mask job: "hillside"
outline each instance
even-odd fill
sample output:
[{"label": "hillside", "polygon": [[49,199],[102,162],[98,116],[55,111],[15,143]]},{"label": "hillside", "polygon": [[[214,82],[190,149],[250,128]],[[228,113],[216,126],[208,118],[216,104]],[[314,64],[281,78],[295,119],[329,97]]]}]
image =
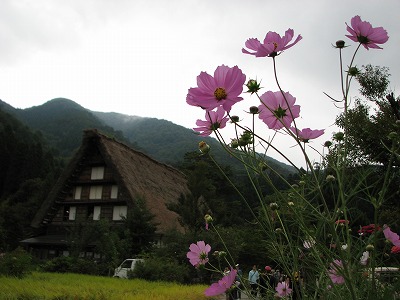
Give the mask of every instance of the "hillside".
[{"label": "hillside", "polygon": [[82,130],[86,128],[96,128],[113,136],[120,140],[124,141],[123,135],[112,128],[101,124],[96,117],[87,110],[74,102],[70,100],[62,98],[58,98],[47,102],[45,104],[25,109],[19,109],[15,110],[15,116],[21,121],[34,130],[40,131],[52,147],[58,150],[61,156],[68,157],[78,148],[81,142],[82,134]]},{"label": "hillside", "polygon": [[166,120],[162,120],[154,118],[142,118],[135,116],[127,116],[122,114],[93,112],[104,124],[121,131],[128,140],[139,145],[151,156],[166,163],[175,165],[178,162],[183,160],[185,153],[189,152],[198,151],[198,142],[205,140],[213,149],[213,153],[219,162],[226,165],[231,165],[237,163],[221,151],[219,144],[215,139],[208,137],[202,137],[197,135],[191,130]]},{"label": "hillside", "polygon": [[[154,118],[146,118],[115,113],[91,112],[95,115],[107,125],[121,131],[130,141],[142,147],[149,155],[166,163],[175,164],[183,159],[184,155],[188,152],[197,151],[199,141],[205,141],[211,146],[213,155],[220,164],[230,166],[235,169],[242,169],[241,164],[235,159],[227,154],[221,147],[219,143],[215,138],[199,136],[192,130],[166,120],[162,120]],[[267,159],[270,165],[271,165],[285,175],[294,172],[293,168],[269,157]]]},{"label": "hillside", "polygon": [[[0,102],[0,108],[9,112],[33,130],[40,131],[52,147],[58,150],[63,157],[69,157],[80,146],[83,129],[96,128],[102,132],[119,140],[135,148],[162,162],[173,165],[179,165],[183,160],[185,153],[196,151],[199,141],[204,140],[212,147],[213,155],[220,164],[230,166],[234,169],[242,168],[234,158],[226,154],[215,139],[210,137],[201,137],[195,134],[192,130],[165,120],[135,116],[130,116],[113,112],[104,113],[87,110],[73,101],[62,98],[56,98],[41,105],[25,109],[15,109],[4,102]],[[294,172],[292,168],[269,157],[269,163],[285,175]]]}]

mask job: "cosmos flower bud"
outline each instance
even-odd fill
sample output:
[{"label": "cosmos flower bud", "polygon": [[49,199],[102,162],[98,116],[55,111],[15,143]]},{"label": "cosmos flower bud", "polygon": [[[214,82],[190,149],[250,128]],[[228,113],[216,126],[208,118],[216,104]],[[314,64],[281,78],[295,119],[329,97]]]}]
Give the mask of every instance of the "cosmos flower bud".
[{"label": "cosmos flower bud", "polygon": [[350,67],[348,70],[348,74],[352,76],[356,76],[360,73],[357,67]]},{"label": "cosmos flower bud", "polygon": [[259,108],[256,106],[251,106],[249,109],[250,113],[253,114],[258,114],[259,112]]},{"label": "cosmos flower bud", "polygon": [[369,251],[373,251],[374,250],[374,246],[372,244],[368,244],[366,247],[366,250]]},{"label": "cosmos flower bud", "polygon": [[271,203],[270,204],[271,211],[272,209],[273,211],[278,209],[279,207],[277,203],[275,202]]},{"label": "cosmos flower bud", "polygon": [[221,258],[222,258],[226,257],[227,253],[224,251],[219,251],[218,253],[218,257]]},{"label": "cosmos flower bud", "polygon": [[251,132],[246,130],[247,131],[244,131],[239,140],[239,145],[241,146],[245,146],[252,143],[253,141],[252,137],[252,133]]},{"label": "cosmos flower bud", "polygon": [[199,143],[199,149],[203,154],[207,154],[210,150],[210,147],[206,142],[202,141],[200,142]]},{"label": "cosmos flower bud", "polygon": [[205,229],[208,230],[209,230],[209,224],[213,222],[213,217],[212,219],[211,215],[207,214],[204,216],[205,222]]},{"label": "cosmos flower bud", "polygon": [[213,221],[213,219],[211,215],[207,214],[204,216],[205,221],[208,223],[212,223]]},{"label": "cosmos flower bud", "polygon": [[332,182],[336,180],[335,176],[331,175],[327,175],[326,180],[328,182]]},{"label": "cosmos flower bud", "polygon": [[329,148],[332,144],[332,142],[331,141],[327,141],[324,143],[324,147],[325,147]]},{"label": "cosmos flower bud", "polygon": [[230,144],[232,148],[237,148],[239,145],[239,141],[236,139],[232,139]]},{"label": "cosmos flower bud", "polygon": [[340,49],[345,47],[345,41],[341,40],[337,40],[339,41],[336,41],[336,48],[339,48]]},{"label": "cosmos flower bud", "polygon": [[239,117],[235,115],[236,116],[231,116],[230,120],[231,120],[232,123],[236,123],[239,122]]},{"label": "cosmos flower bud", "polygon": [[247,82],[247,84],[246,85],[248,89],[247,93],[248,92],[252,94],[257,92],[261,89],[260,87],[260,83],[257,82],[257,80],[251,79]]},{"label": "cosmos flower bud", "polygon": [[275,233],[279,234],[283,232],[281,228],[276,228],[275,231]]}]

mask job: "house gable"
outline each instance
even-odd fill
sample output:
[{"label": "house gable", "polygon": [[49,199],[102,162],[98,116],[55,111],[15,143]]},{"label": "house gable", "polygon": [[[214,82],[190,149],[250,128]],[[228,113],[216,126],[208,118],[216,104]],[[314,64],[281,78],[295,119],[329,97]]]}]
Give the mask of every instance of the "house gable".
[{"label": "house gable", "polygon": [[122,220],[117,217],[124,214],[129,207],[133,207],[138,198],[144,199],[147,207],[155,217],[155,221],[158,225],[157,230],[161,233],[174,228],[181,229],[176,213],[169,211],[166,207],[166,203],[177,200],[181,194],[188,193],[185,176],[174,168],[158,162],[140,152],[136,151],[125,145],[94,130],[86,130],[84,134],[81,147],[73,158],[36,215],[32,223],[32,227],[46,229],[48,235],[62,234],[68,226],[90,219],[96,220],[103,219],[116,223]]}]

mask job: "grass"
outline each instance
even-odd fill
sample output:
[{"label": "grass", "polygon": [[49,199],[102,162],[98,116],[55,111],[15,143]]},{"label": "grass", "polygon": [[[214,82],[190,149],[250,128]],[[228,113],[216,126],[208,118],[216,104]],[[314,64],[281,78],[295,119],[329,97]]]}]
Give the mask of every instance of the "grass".
[{"label": "grass", "polygon": [[199,300],[212,299],[204,296],[205,285],[185,285],[162,282],[150,282],[137,279],[131,280],[127,280],[105,277],[74,274],[42,273],[35,272],[22,279],[6,277],[0,277],[0,300],[40,300],[44,299],[59,300],[76,300],[80,299],[91,300],[151,300],[155,299],[164,300]]}]

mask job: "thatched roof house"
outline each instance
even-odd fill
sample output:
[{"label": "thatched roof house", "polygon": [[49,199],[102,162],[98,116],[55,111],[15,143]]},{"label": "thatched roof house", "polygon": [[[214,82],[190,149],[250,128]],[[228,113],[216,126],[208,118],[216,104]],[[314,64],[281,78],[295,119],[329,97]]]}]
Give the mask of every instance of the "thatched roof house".
[{"label": "thatched roof house", "polygon": [[65,228],[80,220],[87,218],[92,218],[96,220],[104,218],[117,224],[125,216],[128,209],[133,206],[139,198],[144,200],[147,208],[155,216],[154,220],[157,225],[157,232],[161,234],[170,229],[181,229],[177,214],[167,209],[166,203],[176,201],[181,195],[189,193],[185,176],[179,171],[125,145],[94,130],[85,130],[83,137],[82,145],[76,153],[37,213],[32,223],[32,227],[42,232],[40,236],[22,241],[23,244],[33,247],[48,244],[65,244]]}]

